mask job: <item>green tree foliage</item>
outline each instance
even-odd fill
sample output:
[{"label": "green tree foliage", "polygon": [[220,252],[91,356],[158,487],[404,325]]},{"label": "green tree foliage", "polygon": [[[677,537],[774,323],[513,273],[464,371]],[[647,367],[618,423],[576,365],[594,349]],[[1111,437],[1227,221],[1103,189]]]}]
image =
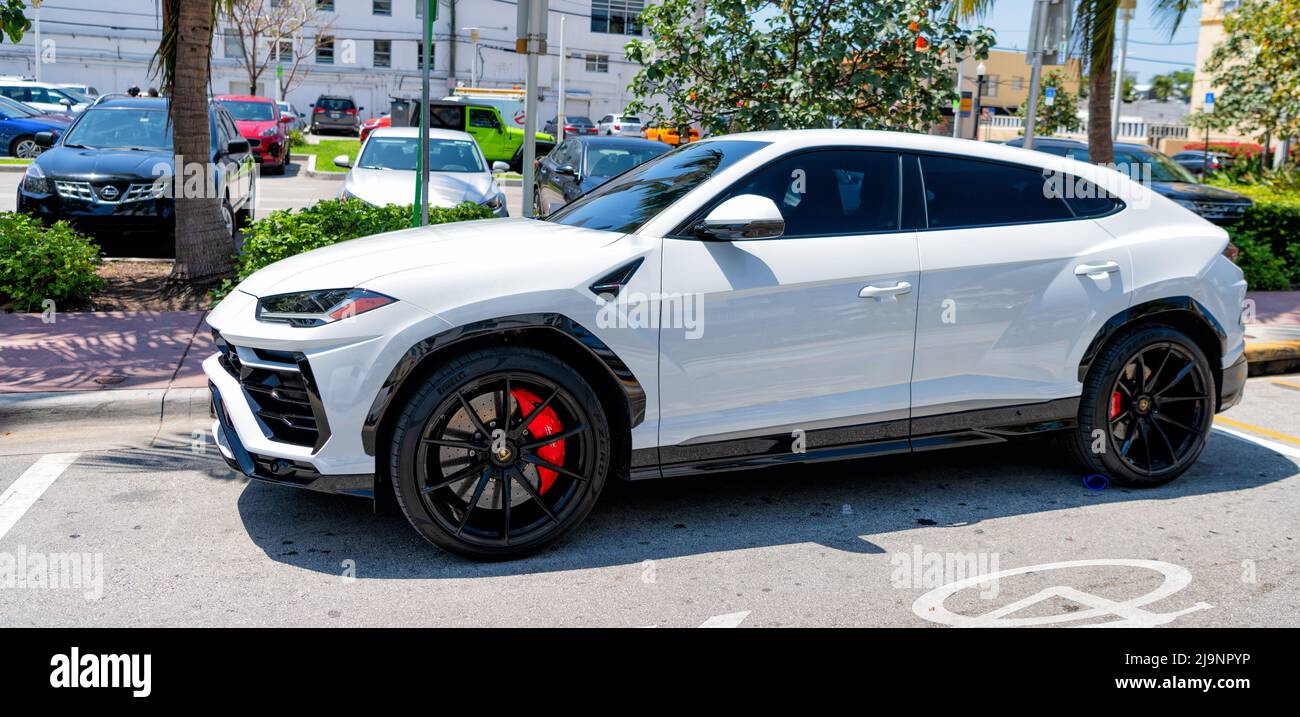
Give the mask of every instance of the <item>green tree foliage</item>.
[{"label": "green tree foliage", "polygon": [[30,22],[24,15],[25,3],[21,0],[0,0],[0,42],[6,34],[12,43],[18,43],[30,27]]},{"label": "green tree foliage", "polygon": [[[1060,132],[1072,132],[1080,129],[1082,124],[1078,116],[1078,97],[1066,89],[1064,78],[1059,71],[1054,70],[1047,73],[1041,80],[1039,97],[1037,107],[1035,133],[1047,136]],[[1049,107],[1046,103],[1046,91],[1048,87],[1056,89],[1053,104]],[[1017,111],[1017,115],[1023,119],[1027,116],[1028,99]]]},{"label": "green tree foliage", "polygon": [[1213,114],[1197,114],[1192,120],[1197,126],[1218,129],[1235,128],[1241,132],[1278,137],[1293,137],[1300,134],[1300,51],[1300,0],[1248,0],[1224,19],[1225,38],[1213,49],[1204,67],[1217,91]]},{"label": "green tree foliage", "polygon": [[829,2],[825,0],[665,0],[646,9],[642,15],[649,36],[626,45],[627,58],[642,65],[630,86],[630,94],[643,98],[663,98],[663,107],[653,100],[633,102],[628,111],[648,116],[654,122],[675,128],[695,123],[712,132],[839,126],[923,130],[940,120],[942,110],[954,101],[951,64],[954,56],[985,58],[994,38],[988,28],[964,31],[943,12],[941,0],[881,0],[877,2]]}]

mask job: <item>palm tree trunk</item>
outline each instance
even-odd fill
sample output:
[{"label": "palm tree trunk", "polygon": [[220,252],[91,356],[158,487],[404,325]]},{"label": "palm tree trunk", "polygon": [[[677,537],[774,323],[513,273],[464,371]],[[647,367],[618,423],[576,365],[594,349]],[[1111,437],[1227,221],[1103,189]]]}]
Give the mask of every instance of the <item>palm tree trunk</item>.
[{"label": "palm tree trunk", "polygon": [[1111,132],[1112,117],[1113,69],[1112,57],[1109,50],[1100,57],[1094,56],[1091,60],[1089,79],[1088,116],[1088,145],[1090,161],[1095,164],[1110,164],[1114,162],[1113,142]]},{"label": "palm tree trunk", "polygon": [[[208,103],[211,45],[214,16],[212,2],[199,0],[184,0],[180,2],[164,2],[164,22],[175,22],[177,33],[174,81],[170,102],[170,111],[173,124],[175,163],[175,245],[176,259],[169,279],[173,282],[206,282],[230,273],[234,248],[231,236],[226,230],[221,213],[221,198],[212,191],[212,156]],[[185,181],[187,177],[194,177],[201,171],[204,182]],[[193,192],[195,184],[201,184],[201,191]]]}]

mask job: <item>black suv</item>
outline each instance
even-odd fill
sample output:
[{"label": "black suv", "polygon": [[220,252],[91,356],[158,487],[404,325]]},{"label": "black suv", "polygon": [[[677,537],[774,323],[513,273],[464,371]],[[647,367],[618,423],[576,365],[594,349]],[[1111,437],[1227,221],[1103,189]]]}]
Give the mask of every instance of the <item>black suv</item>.
[{"label": "black suv", "polygon": [[340,131],[360,135],[360,119],[359,114],[365,107],[358,107],[352,97],[340,96],[322,95],[310,106],[312,110],[311,119],[311,130],[312,134],[318,134],[323,130]]},{"label": "black suv", "polygon": [[[171,124],[168,120],[167,98],[123,97],[105,98],[82,113],[57,141],[49,132],[37,133],[36,142],[46,148],[27,169],[17,194],[17,209],[48,222],[64,220],[96,238],[122,233],[154,235],[170,239],[175,235],[171,177],[175,174]],[[253,220],[257,167],[249,141],[243,138],[229,113],[217,103],[209,102],[212,164],[217,168],[212,185],[223,200],[223,215],[233,237],[237,228]]]},{"label": "black suv", "polygon": [[[1231,191],[1199,183],[1193,175],[1169,157],[1141,144],[1114,143],[1114,162],[1134,180],[1149,184],[1153,191],[1172,200],[1210,222],[1221,225],[1234,224],[1253,203],[1248,197]],[[1071,158],[1085,162],[1089,161],[1088,144],[1076,140],[1035,137],[1033,150]],[[1008,146],[1023,147],[1023,137],[1007,141]]]}]

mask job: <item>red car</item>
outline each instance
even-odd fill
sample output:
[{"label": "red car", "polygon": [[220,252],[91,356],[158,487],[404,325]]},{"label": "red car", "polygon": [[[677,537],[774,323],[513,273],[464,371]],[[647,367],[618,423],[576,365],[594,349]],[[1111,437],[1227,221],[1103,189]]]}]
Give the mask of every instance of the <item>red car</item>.
[{"label": "red car", "polygon": [[215,98],[234,118],[242,137],[249,141],[258,163],[274,174],[283,174],[288,163],[290,151],[289,126],[294,120],[291,116],[281,114],[277,104],[267,97],[226,95]]},{"label": "red car", "polygon": [[371,132],[376,129],[382,127],[389,127],[391,124],[391,115],[384,115],[380,117],[367,120],[361,125],[360,135],[360,141],[364,143]]}]

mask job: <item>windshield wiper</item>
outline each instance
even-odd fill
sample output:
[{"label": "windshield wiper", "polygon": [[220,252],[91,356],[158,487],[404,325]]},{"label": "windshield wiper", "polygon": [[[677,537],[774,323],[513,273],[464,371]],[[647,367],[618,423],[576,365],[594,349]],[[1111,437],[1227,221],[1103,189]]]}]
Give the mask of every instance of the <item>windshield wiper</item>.
[{"label": "windshield wiper", "polygon": [[97,148],[80,144],[72,143],[67,143],[66,141],[63,145],[65,147],[74,148],[93,149]]}]

